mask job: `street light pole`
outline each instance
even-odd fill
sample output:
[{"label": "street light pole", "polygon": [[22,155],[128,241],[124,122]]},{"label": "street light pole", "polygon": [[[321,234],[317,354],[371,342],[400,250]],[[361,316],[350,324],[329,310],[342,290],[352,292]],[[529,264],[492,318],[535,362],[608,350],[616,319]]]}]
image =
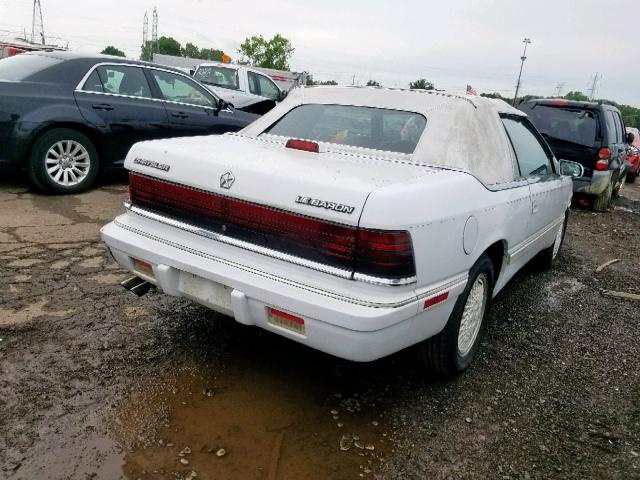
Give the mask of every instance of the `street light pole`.
[{"label": "street light pole", "polygon": [[526,53],[528,44],[532,43],[530,39],[525,37],[523,41],[524,45],[524,49],[523,54],[521,58],[521,65],[517,83],[515,95],[513,100],[513,104],[514,108],[516,106],[516,102],[520,87],[521,83],[521,79],[524,63],[527,57],[526,58]]}]

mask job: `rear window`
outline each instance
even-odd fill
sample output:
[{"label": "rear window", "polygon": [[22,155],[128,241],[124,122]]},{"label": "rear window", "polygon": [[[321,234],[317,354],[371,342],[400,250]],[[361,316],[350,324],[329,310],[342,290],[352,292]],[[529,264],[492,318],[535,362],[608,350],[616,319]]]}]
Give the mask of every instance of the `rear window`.
[{"label": "rear window", "polygon": [[598,140],[598,116],[596,112],[590,110],[569,108],[563,108],[540,105],[536,105],[527,109],[526,112],[532,122],[541,133],[547,137],[554,139],[591,147],[595,145]]},{"label": "rear window", "polygon": [[194,75],[194,78],[199,81],[209,84],[225,88],[234,89],[239,89],[239,83],[237,71],[234,69],[222,67],[210,66],[204,66],[198,68]]},{"label": "rear window", "polygon": [[294,108],[268,129],[264,133],[287,137],[387,151],[409,154],[413,153],[426,125],[426,118],[417,113],[370,107],[308,104]]},{"label": "rear window", "polygon": [[54,57],[30,54],[21,54],[0,60],[0,80],[15,81],[21,81],[26,80],[35,74],[52,66],[62,62],[62,60]]}]

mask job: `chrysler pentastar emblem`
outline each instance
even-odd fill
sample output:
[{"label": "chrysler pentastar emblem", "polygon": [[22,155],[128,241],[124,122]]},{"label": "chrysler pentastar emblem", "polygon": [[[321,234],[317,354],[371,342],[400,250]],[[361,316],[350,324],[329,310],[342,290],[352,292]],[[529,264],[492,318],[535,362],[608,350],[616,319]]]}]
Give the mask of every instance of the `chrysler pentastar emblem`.
[{"label": "chrysler pentastar emblem", "polygon": [[221,175],[220,180],[220,187],[226,189],[230,189],[234,182],[235,182],[235,178],[232,173],[229,171]]}]

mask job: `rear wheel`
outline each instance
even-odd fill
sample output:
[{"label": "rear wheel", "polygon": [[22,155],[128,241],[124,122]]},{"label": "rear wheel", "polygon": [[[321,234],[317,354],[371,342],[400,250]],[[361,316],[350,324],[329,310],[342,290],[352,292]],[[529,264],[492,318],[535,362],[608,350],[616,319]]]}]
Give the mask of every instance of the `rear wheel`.
[{"label": "rear wheel", "polygon": [[622,175],[621,179],[618,185],[614,188],[612,193],[613,197],[619,197],[620,193],[623,188],[625,184],[626,179],[627,175]]},{"label": "rear wheel", "polygon": [[493,264],[487,255],[483,254],[469,272],[469,279],[464,291],[458,298],[446,326],[441,333],[419,344],[416,348],[418,358],[421,364],[429,369],[448,376],[454,375],[466,369],[471,363],[478,348],[485,325],[484,319],[488,303],[492,296],[494,281],[494,275]]},{"label": "rear wheel", "polygon": [[606,212],[611,204],[612,196],[612,186],[611,182],[609,182],[604,192],[596,197],[593,202],[593,210],[600,212]]},{"label": "rear wheel", "polygon": [[65,128],[56,128],[46,132],[36,139],[31,150],[28,166],[28,172],[31,179],[40,189],[48,193],[61,194],[77,193],[85,190],[91,186],[97,176],[99,164],[96,149],[88,137],[77,131]]},{"label": "rear wheel", "polygon": [[626,177],[626,181],[629,183],[634,183],[637,175],[637,173],[633,173],[629,172]]}]

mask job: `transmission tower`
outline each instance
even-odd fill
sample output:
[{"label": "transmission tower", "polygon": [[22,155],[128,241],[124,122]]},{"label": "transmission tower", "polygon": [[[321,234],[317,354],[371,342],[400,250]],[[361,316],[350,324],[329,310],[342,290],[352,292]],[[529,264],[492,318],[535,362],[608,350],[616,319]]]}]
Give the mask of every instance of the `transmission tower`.
[{"label": "transmission tower", "polygon": [[145,47],[148,41],[148,14],[149,13],[145,12],[143,22],[143,40],[142,44],[143,48]]},{"label": "transmission tower", "polygon": [[44,46],[46,44],[45,39],[42,13],[41,4],[40,0],[34,0],[33,7],[32,22],[31,43],[40,43]]},{"label": "transmission tower", "polygon": [[158,52],[158,16],[157,7],[154,7],[153,11],[152,22],[152,36],[153,50],[154,52]]},{"label": "transmission tower", "polygon": [[592,84],[590,89],[589,90],[589,100],[592,101],[594,100],[596,91],[598,86],[598,83],[600,79],[600,75],[597,71],[593,77],[593,79]]},{"label": "transmission tower", "polygon": [[558,82],[556,86],[554,97],[560,97],[561,95],[561,93],[564,88],[566,84],[566,82]]}]

